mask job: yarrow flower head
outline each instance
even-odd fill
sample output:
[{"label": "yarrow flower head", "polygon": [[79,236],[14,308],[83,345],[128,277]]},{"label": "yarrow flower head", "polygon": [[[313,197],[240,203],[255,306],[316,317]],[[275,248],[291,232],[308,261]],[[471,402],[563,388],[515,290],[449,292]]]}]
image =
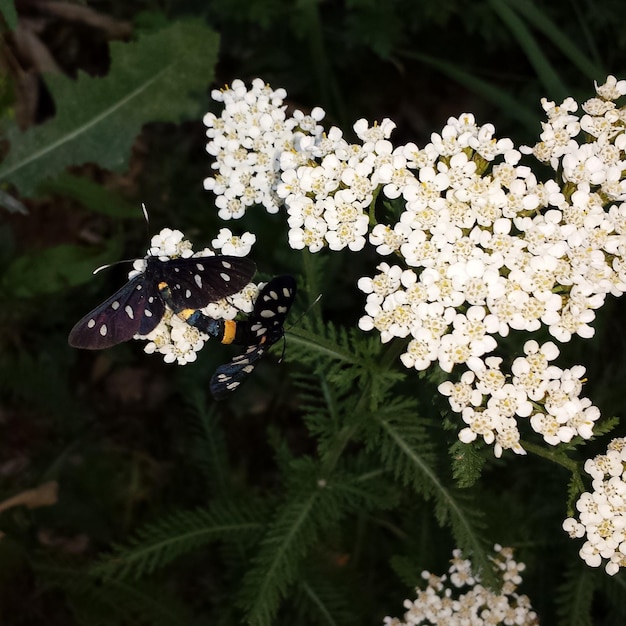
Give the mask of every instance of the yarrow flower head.
[{"label": "yarrow flower head", "polygon": [[[458,435],[466,443],[480,438],[499,455],[506,448],[523,455],[517,423],[525,418],[550,446],[571,440],[573,436],[590,437],[599,413],[589,400],[579,398],[584,370],[577,366],[567,370],[536,368],[529,353],[510,370],[497,375],[488,361],[511,331],[535,333],[544,327],[559,343],[593,336],[593,322],[608,293],[618,297],[626,291],[626,186],[626,113],[615,102],[626,93],[625,82],[609,76],[604,84],[596,86],[597,96],[580,105],[571,97],[559,104],[543,100],[546,117],[538,144],[517,149],[509,138],[498,138],[493,124],[480,125],[470,112],[449,119],[422,149],[411,143],[395,146],[391,138],[395,125],[389,118],[373,124],[361,118],[352,126],[357,140],[350,144],[338,128],[323,129],[323,111],[315,107],[308,116],[298,110],[289,116],[284,105],[285,93],[256,80],[249,89],[240,81],[213,96],[225,105],[221,117],[207,114],[208,151],[215,157],[217,174],[204,182],[216,194],[220,217],[241,217],[249,205],[262,204],[271,212],[286,208],[290,247],[318,252],[322,249],[360,251],[369,243],[385,261],[378,265],[378,274],[357,281],[367,297],[359,328],[380,333],[381,342],[406,339],[406,351],[399,357],[404,367],[421,371],[436,365],[457,382],[469,370],[476,379],[457,388],[441,387],[466,425]],[[530,165],[522,163],[522,155],[553,168],[553,177],[540,182]],[[468,404],[458,411],[465,386],[475,384]],[[490,388],[481,377],[502,378],[502,385]],[[383,206],[385,221],[376,213]]]},{"label": "yarrow flower head", "polygon": [[592,491],[583,493],[575,505],[579,513],[578,518],[570,517],[563,522],[563,529],[573,538],[586,538],[585,542],[578,553],[589,567],[598,567],[603,564],[608,575],[615,575],[621,568],[626,567],[626,438],[617,438],[610,442],[606,454],[600,455],[586,461],[584,470],[592,477]]},{"label": "yarrow flower head", "polygon": [[483,360],[471,358],[468,362],[472,369],[464,373],[458,383],[447,381],[439,385],[438,389],[441,394],[448,397],[451,409],[460,414],[467,425],[459,434],[459,439],[467,444],[481,437],[488,444],[494,444],[495,455],[499,457],[504,449],[510,449],[519,454],[526,454],[520,442],[518,420],[528,419],[532,429],[543,437],[550,446],[569,441],[576,435],[588,440],[592,435],[594,422],[601,416],[599,410],[586,398],[579,398],[585,369],[581,366],[565,370],[549,364],[560,354],[557,346],[551,341],[540,346],[535,340],[528,340],[524,346],[525,357],[516,357],[509,372],[502,372],[503,359],[491,356]]},{"label": "yarrow flower head", "polygon": [[[411,144],[393,149],[392,156],[402,156],[382,166],[378,181],[398,180],[396,167],[402,169],[401,184],[380,187],[389,200],[402,199],[397,223],[376,224],[368,238],[381,256],[395,255],[403,264],[380,264],[378,276],[357,283],[366,294],[365,314],[358,324],[363,331],[377,330],[385,343],[396,337],[410,339],[401,360],[405,367],[424,370],[435,364],[449,374],[463,365],[479,377],[493,370],[485,361],[512,330],[532,333],[544,326],[557,341],[568,342],[575,334],[585,338],[593,336],[592,323],[607,294],[621,295],[626,287],[623,256],[626,246],[623,217],[626,183],[619,182],[625,165],[626,127],[613,102],[622,92],[612,77],[598,89],[599,98],[582,106],[588,114],[581,120],[574,114],[578,107],[571,97],[559,107],[544,101],[549,118],[539,148],[515,150],[510,139],[496,139],[493,125],[478,126],[471,114],[449,119],[447,125],[421,150]],[[552,446],[578,435],[588,439],[600,412],[588,400],[579,398],[583,368],[561,371],[554,367],[544,371],[521,359],[514,366],[521,374],[502,373],[500,387],[486,391],[479,403],[465,373],[458,384],[445,382],[440,388],[467,425],[458,436],[467,443],[480,436],[499,456],[504,448],[523,454],[516,419],[530,418],[531,426]],[[522,151],[552,165],[558,178],[539,183],[529,167],[520,164]],[[394,285],[384,293],[369,289],[373,283]],[[574,142],[583,128],[593,140]],[[391,281],[390,273],[403,275],[400,281]],[[531,402],[539,403],[540,409],[531,411]],[[460,409],[459,398],[468,403]]]},{"label": "yarrow flower head", "polygon": [[[289,243],[295,249],[308,248],[315,252],[327,246],[333,251],[348,248],[354,252],[365,247],[369,221],[365,210],[371,202],[377,184],[377,167],[391,161],[391,143],[387,140],[396,124],[387,119],[371,127],[365,120],[358,120],[353,129],[363,144],[349,144],[335,126],[327,132],[318,123],[326,115],[318,106],[308,115],[296,110],[290,117],[283,102],[287,92],[283,90],[273,90],[257,78],[249,91],[242,81],[234,81],[230,88],[212,93],[213,99],[224,104],[221,117],[209,112],[204,118],[208,138],[207,151],[216,158],[212,166],[218,172],[204,181],[205,189],[215,192],[219,216],[223,219],[241,219],[248,207],[260,203],[272,214],[284,205],[289,215]],[[399,183],[396,175],[391,185]]]},{"label": "yarrow flower head", "polygon": [[501,587],[497,590],[491,590],[481,585],[480,577],[472,571],[472,562],[463,558],[460,550],[454,550],[450,568],[446,574],[438,576],[426,571],[422,572],[422,578],[427,581],[427,589],[416,588],[417,596],[415,600],[405,600],[404,606],[407,610],[402,618],[385,617],[384,626],[419,626],[447,624],[453,626],[490,624],[495,626],[502,625],[533,626],[539,624],[537,615],[533,610],[528,596],[517,594],[517,588],[522,582],[521,574],[526,566],[513,560],[513,550],[496,544],[494,548],[495,556],[491,558],[494,571],[501,581]]},{"label": "yarrow flower head", "polygon": [[[182,365],[195,361],[197,357],[197,352],[202,349],[209,336],[182,320],[167,307],[165,313],[157,326],[147,335],[136,335],[134,339],[149,340],[143,349],[147,354],[160,353],[166,363],[175,363]],[[215,251],[209,247],[194,254],[191,242],[185,239],[181,231],[166,228],[152,238],[148,252],[148,256],[156,256],[164,260],[175,258],[205,257],[215,255]],[[216,319],[232,319],[240,312],[248,313],[252,311],[259,289],[254,283],[250,283],[239,292],[204,307],[201,311],[210,317]],[[213,243],[214,249],[233,256],[247,256],[255,240],[255,236],[248,232],[239,237],[233,235],[229,229],[222,229]],[[134,262],[134,268],[129,275],[129,279],[146,269],[145,259],[140,259]]]},{"label": "yarrow flower head", "polygon": [[249,91],[243,82],[236,79],[228,89],[212,91],[212,98],[224,105],[221,117],[208,112],[204,118],[208,138],[207,151],[216,158],[212,166],[216,173],[204,181],[205,189],[213,191],[217,197],[218,216],[224,220],[241,218],[249,207],[262,204],[270,214],[277,212],[282,202],[275,192],[282,175],[278,167],[281,153],[286,150],[294,151],[297,145],[306,145],[306,140],[318,138],[322,128],[316,123],[325,116],[323,110],[318,108],[307,116],[297,110],[291,117],[286,114],[286,107],[283,103],[286,93],[283,89],[274,90],[257,78]]}]

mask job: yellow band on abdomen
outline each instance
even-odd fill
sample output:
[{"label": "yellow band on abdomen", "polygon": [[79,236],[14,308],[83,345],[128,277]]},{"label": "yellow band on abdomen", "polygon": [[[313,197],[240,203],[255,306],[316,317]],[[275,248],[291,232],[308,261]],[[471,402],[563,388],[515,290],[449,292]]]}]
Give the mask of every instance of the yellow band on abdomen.
[{"label": "yellow band on abdomen", "polygon": [[225,320],[224,325],[224,330],[223,337],[220,343],[226,344],[230,344],[235,338],[236,329],[237,323],[231,320]]}]

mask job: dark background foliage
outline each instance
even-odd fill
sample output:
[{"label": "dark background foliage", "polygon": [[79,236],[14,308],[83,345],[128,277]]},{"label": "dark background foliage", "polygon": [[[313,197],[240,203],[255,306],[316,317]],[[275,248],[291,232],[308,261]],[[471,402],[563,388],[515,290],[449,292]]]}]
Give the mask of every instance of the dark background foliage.
[{"label": "dark background foliage", "polygon": [[[354,120],[392,118],[398,126],[393,141],[423,144],[452,116],[468,111],[518,142],[534,143],[540,130],[540,97],[586,99],[607,73],[626,77],[626,9],[620,0],[549,3],[388,0],[240,0],[55,3],[42,0],[3,0],[0,107],[0,347],[0,503],[21,494],[21,506],[0,506],[0,619],[1,625],[148,624],[380,624],[384,615],[399,615],[423,568],[443,574],[452,548],[460,541],[480,554],[488,543],[511,545],[528,565],[525,587],[544,624],[624,624],[624,578],[586,569],[559,525],[568,514],[567,489],[572,472],[537,455],[495,461],[489,450],[451,449],[459,426],[433,406],[434,379],[412,375],[396,387],[398,368],[388,368],[377,340],[343,334],[358,321],[363,302],[355,280],[372,273],[377,259],[366,254],[301,255],[287,249],[285,220],[256,209],[230,228],[256,232],[255,260],[263,276],[290,271],[302,287],[296,310],[302,313],[319,292],[324,298],[300,323],[331,346],[336,361],[312,357],[297,338],[287,339],[285,364],[267,358],[242,390],[217,406],[206,393],[211,372],[233,354],[222,346],[207,346],[195,365],[177,368],[145,354],[137,341],[96,354],[68,348],[67,335],[74,322],[125,281],[127,265],[91,276],[95,266],[144,254],[147,238],[139,203],[149,206],[151,234],[166,226],[181,229],[199,248],[208,245],[222,224],[202,183],[210,169],[202,114],[218,108],[208,98],[209,89],[257,77],[287,90],[289,107],[326,109],[325,126],[339,125],[349,137]],[[596,338],[564,347],[564,361],[587,365],[589,382],[585,390],[606,417],[625,414],[623,304],[609,299],[596,322]],[[159,84],[160,97],[136,101],[128,111],[58,152],[11,170],[17,164],[66,135],[83,113],[109,99],[117,103],[137,84],[167,65],[172,60],[174,76]],[[435,475],[428,480],[393,450],[399,435]],[[447,498],[467,508],[465,532],[442,502]],[[606,437],[568,455],[578,461],[604,449]],[[154,37],[154,51],[135,57],[128,50],[144,37]],[[373,412],[363,389],[387,399],[388,411]],[[313,477],[329,479],[335,490],[317,489]],[[29,491],[55,481],[59,491]],[[284,561],[277,559],[275,545],[286,545]],[[264,565],[278,562],[276,581]]]}]

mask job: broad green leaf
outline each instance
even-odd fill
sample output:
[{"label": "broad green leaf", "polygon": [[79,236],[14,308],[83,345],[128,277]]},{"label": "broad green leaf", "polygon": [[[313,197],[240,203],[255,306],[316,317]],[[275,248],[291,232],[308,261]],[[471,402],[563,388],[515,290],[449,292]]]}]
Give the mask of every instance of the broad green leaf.
[{"label": "broad green leaf", "polygon": [[93,248],[89,248],[70,244],[63,244],[20,256],[11,263],[2,277],[0,283],[3,292],[11,297],[25,298],[57,292],[72,286],[83,284],[92,278],[93,270],[99,266],[115,258],[118,245],[114,238],[107,248],[94,255]]},{"label": "broad green leaf", "polygon": [[8,133],[11,149],[7,158],[0,166],[0,180],[12,183],[25,195],[31,194],[41,180],[54,175],[70,165],[94,162],[120,172],[126,167],[131,146],[143,124],[152,121],[176,122],[200,115],[203,99],[202,94],[212,79],[218,47],[218,35],[199,22],[187,21],[175,24],[155,34],[147,35],[132,43],[111,43],[111,71],[104,78],[93,78],[83,73],[75,80],[58,75],[46,77],[46,81],[55,103],[57,115],[49,121],[22,133],[15,127]]},{"label": "broad green leaf", "polygon": [[18,19],[17,14],[15,7],[14,0],[0,0],[0,13],[4,18],[10,31],[14,31],[17,24]]},{"label": "broad green leaf", "polygon": [[74,198],[87,208],[95,212],[117,218],[138,219],[143,219],[143,213],[140,207],[131,205],[114,192],[89,179],[73,175],[68,172],[64,172],[54,179],[45,181],[40,189],[46,192],[59,193],[66,197]]}]

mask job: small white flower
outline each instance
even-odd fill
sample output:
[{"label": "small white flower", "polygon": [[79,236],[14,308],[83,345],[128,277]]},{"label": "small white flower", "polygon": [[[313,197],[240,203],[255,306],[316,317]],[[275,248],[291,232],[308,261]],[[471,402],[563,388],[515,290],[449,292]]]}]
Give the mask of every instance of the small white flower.
[{"label": "small white flower", "polygon": [[626,486],[623,468],[626,438],[619,438],[611,441],[605,455],[600,455],[586,461],[585,469],[593,478],[593,491],[583,493],[575,504],[579,514],[579,519],[569,518],[563,522],[563,528],[573,538],[587,537],[579,553],[582,559],[591,567],[599,567],[604,561],[606,574],[615,575],[621,567],[626,567]]},{"label": "small white flower", "polygon": [[248,255],[256,240],[256,236],[254,234],[247,232],[240,236],[235,236],[228,228],[222,228],[219,232],[217,238],[212,241],[212,245],[214,249],[219,250],[225,255],[238,256],[242,257]]}]

